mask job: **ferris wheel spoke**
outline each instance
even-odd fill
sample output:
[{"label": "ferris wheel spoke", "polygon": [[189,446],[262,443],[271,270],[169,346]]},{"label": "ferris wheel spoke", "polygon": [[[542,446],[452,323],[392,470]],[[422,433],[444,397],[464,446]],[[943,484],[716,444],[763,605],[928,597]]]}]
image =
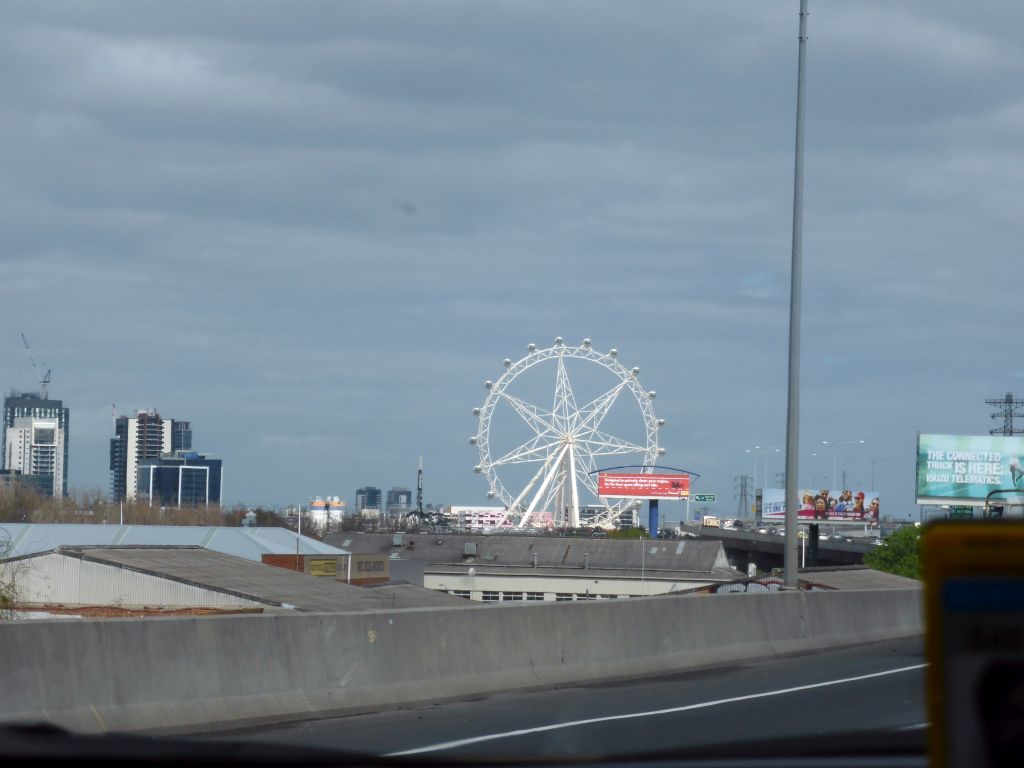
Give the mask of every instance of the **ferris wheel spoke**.
[{"label": "ferris wheel spoke", "polygon": [[[593,475],[588,472],[581,473],[580,478],[581,481],[587,489],[594,497],[598,497],[598,491],[596,482]],[[589,461],[590,471],[596,470],[596,466],[592,459]]]},{"label": "ferris wheel spoke", "polygon": [[585,429],[596,430],[603,420],[622,391],[628,384],[628,380],[623,380],[613,388],[599,396],[579,410],[581,418],[577,425],[577,429]]},{"label": "ferris wheel spoke", "polygon": [[576,452],[573,445],[570,444],[568,453],[571,476],[570,521],[570,525],[574,527],[578,527],[580,520],[579,509],[580,505],[579,500],[578,475],[576,464]]},{"label": "ferris wheel spoke", "polygon": [[551,485],[552,481],[559,471],[563,457],[568,449],[568,445],[564,445],[560,451],[552,454],[545,466],[546,467],[550,466],[544,479],[520,522],[520,527],[523,527],[535,512],[538,504],[542,499],[546,499],[548,490]]},{"label": "ferris wheel spoke", "polygon": [[545,461],[560,443],[542,435],[538,435],[525,443],[513,449],[503,456],[491,462],[491,466],[506,464],[540,462]]},{"label": "ferris wheel spoke", "polygon": [[503,391],[501,395],[530,428],[538,435],[554,434],[554,414],[539,408]]},{"label": "ferris wheel spoke", "polygon": [[563,355],[559,354],[557,358],[557,368],[554,404],[552,409],[554,426],[562,431],[568,431],[574,428],[573,421],[578,418],[578,411],[568,374],[565,368]]},{"label": "ferris wheel spoke", "polygon": [[[536,484],[547,471],[556,454],[551,454],[537,471],[532,478],[509,507],[509,511],[513,513],[522,512],[521,503],[531,491]],[[521,514],[519,524],[521,528],[525,524],[529,515]]]},{"label": "ferris wheel spoke", "polygon": [[558,521],[561,516],[562,510],[558,508],[558,499],[560,492],[564,486],[566,475],[564,464],[560,461],[559,466],[553,481],[548,489],[541,507],[538,511],[542,513],[546,512],[550,513],[553,521]]},{"label": "ferris wheel spoke", "polygon": [[580,471],[578,475],[579,479],[587,489],[596,497],[597,495],[597,487],[594,473],[598,470],[593,456],[587,447],[579,442],[573,445],[574,451],[574,457],[576,464],[580,467]]},{"label": "ferris wheel spoke", "polygon": [[648,449],[639,445],[595,430],[589,437],[577,438],[577,443],[585,447],[588,454],[592,456],[598,456],[629,453],[645,453]]}]

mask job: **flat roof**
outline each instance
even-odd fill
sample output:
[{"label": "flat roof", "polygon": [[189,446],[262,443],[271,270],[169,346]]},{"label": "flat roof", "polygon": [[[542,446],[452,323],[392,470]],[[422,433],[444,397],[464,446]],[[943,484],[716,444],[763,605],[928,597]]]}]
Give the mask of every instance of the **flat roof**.
[{"label": "flat roof", "polygon": [[[640,572],[644,570],[687,573],[693,577],[725,569],[733,579],[736,573],[730,568],[721,542],[704,540],[620,539],[498,534],[490,535],[410,533],[396,534],[341,532],[327,536],[326,541],[356,553],[392,555],[401,560],[422,561],[432,567],[442,565],[473,565],[479,568],[495,566],[533,568],[535,557],[538,568],[576,570],[581,569]],[[466,544],[475,545],[476,555],[466,555]],[[396,546],[396,536],[402,537]]]},{"label": "flat roof", "polygon": [[[327,577],[318,577],[208,550],[197,546],[80,546],[59,548],[56,553],[110,566],[129,570],[242,597],[276,607],[289,608],[305,612],[341,612],[432,607],[470,607],[464,599],[410,585],[396,585],[374,588],[351,586]],[[30,557],[50,553],[36,553]]]},{"label": "flat roof", "polygon": [[63,546],[180,545],[200,546],[207,549],[259,562],[263,554],[294,554],[331,555],[348,554],[345,551],[281,527],[174,526],[166,525],[44,524],[13,523],[0,523],[0,548],[9,540],[8,552],[0,550],[0,556],[18,556],[56,549]]},{"label": "flat roof", "polygon": [[921,581],[872,569],[866,566],[846,566],[848,567],[803,569],[798,572],[800,581],[809,582],[813,584],[840,590],[873,589],[920,589],[924,587]]}]

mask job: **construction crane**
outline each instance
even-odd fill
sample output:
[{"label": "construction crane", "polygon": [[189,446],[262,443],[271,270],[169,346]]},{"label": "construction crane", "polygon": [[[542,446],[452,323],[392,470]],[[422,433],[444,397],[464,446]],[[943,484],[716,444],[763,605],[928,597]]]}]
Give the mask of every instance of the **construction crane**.
[{"label": "construction crane", "polygon": [[417,496],[416,500],[417,504],[417,515],[421,520],[424,518],[423,499],[423,459],[422,454],[419,457],[419,463],[417,479]]},{"label": "construction crane", "polygon": [[[51,369],[47,369],[45,373],[39,380],[40,386],[40,394],[43,400],[48,399],[48,393],[47,386],[51,381]],[[29,343],[23,331],[21,337],[31,363],[36,375],[39,375],[40,368],[37,364],[32,353]]]}]

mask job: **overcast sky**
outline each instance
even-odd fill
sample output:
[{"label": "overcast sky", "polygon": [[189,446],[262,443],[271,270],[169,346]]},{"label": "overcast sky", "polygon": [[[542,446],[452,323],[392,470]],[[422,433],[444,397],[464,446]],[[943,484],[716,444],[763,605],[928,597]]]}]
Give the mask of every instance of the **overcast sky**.
[{"label": "overcast sky", "polygon": [[[417,454],[426,457],[426,502],[487,503],[470,436],[489,380],[534,344],[590,339],[602,352],[614,346],[656,396],[666,463],[702,473],[693,490],[719,495],[719,512],[735,511],[734,478],[755,468],[747,448],[784,446],[798,2],[741,2],[5,3],[0,30],[0,386],[31,390],[35,377],[21,344],[21,330],[52,374],[51,394],[71,408],[70,485],[107,488],[112,403],[122,414],[149,407],[193,423],[195,447],[225,460],[225,501],[282,505],[329,493],[353,501],[357,486],[415,486]],[[993,425],[985,398],[1024,390],[1019,348],[1021,243],[1024,230],[1024,8],[1017,2],[927,2],[813,2],[809,18],[801,442],[802,483],[820,485],[834,463],[821,441],[867,441],[838,449],[850,485],[875,480],[885,514],[914,515],[915,432],[985,434]],[[768,476],[782,470],[782,454],[771,452]]]}]

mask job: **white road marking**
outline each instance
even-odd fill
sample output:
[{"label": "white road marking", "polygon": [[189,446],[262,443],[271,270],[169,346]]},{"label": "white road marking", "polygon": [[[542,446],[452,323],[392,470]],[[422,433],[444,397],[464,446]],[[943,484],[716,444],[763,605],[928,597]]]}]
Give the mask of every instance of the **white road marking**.
[{"label": "white road marking", "polygon": [[669,714],[711,707],[738,702],[781,695],[864,680],[911,671],[924,668],[927,664],[918,664],[874,673],[764,692],[656,710],[615,715],[572,721],[479,736],[456,740],[390,753],[384,756],[395,757],[441,751],[489,741],[588,725],[600,723]]}]

